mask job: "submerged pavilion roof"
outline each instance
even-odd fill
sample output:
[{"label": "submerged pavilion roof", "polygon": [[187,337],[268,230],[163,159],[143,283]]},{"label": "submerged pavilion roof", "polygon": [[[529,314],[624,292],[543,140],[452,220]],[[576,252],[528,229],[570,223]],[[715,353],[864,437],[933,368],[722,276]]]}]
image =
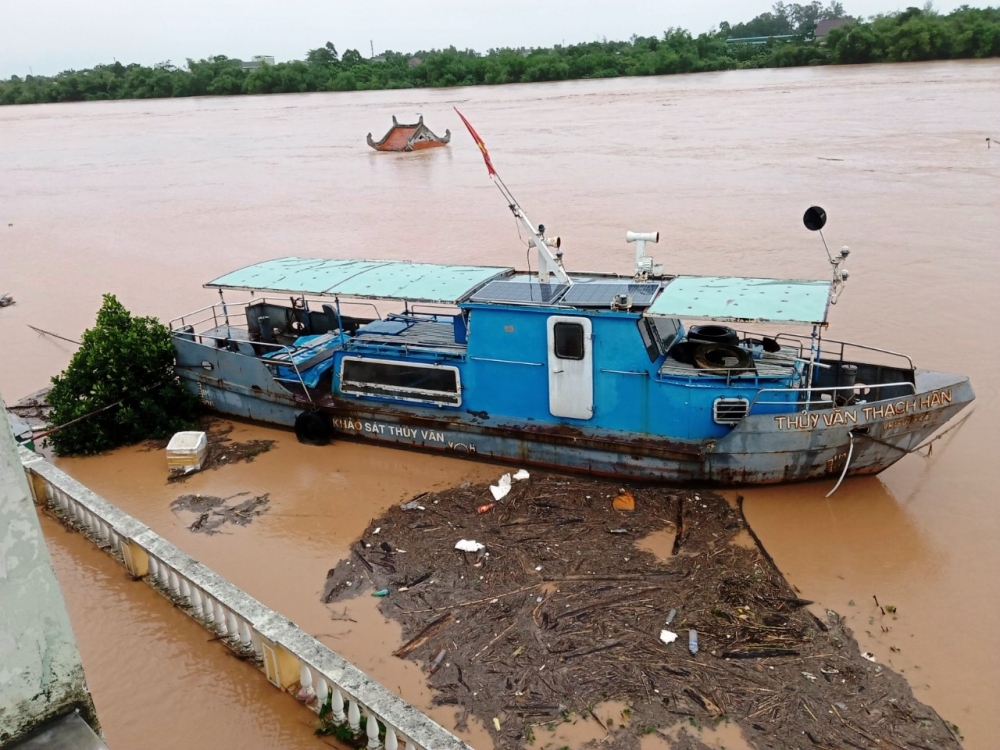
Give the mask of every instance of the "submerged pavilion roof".
[{"label": "submerged pavilion roof", "polygon": [[229,273],[206,284],[210,288],[278,292],[298,295],[337,296],[379,299],[395,299],[429,303],[455,304],[487,281],[512,273],[512,268],[480,266],[444,265],[404,261],[330,260],[289,257],[258,263]]}]

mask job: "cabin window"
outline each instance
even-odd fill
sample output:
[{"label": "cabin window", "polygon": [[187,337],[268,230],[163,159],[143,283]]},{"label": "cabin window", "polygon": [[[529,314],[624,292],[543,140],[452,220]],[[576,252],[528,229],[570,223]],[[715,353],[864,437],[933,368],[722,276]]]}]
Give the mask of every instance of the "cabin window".
[{"label": "cabin window", "polygon": [[713,418],[716,424],[734,425],[738,423],[747,415],[749,408],[749,401],[744,398],[717,398],[713,404]]},{"label": "cabin window", "polygon": [[576,323],[557,322],[553,327],[554,340],[554,351],[556,356],[561,359],[582,360],[585,354],[584,343],[584,329],[583,325]]},{"label": "cabin window", "polygon": [[678,337],[681,322],[677,319],[658,316],[650,317],[643,316],[638,322],[638,328],[649,358],[652,363],[662,354],[666,354]]},{"label": "cabin window", "polygon": [[652,325],[647,318],[640,318],[638,321],[638,328],[650,362],[655,362],[661,354],[657,339]]},{"label": "cabin window", "polygon": [[370,359],[346,358],[342,361],[340,384],[342,392],[349,394],[395,399],[440,405],[457,406],[461,404],[461,392],[459,372],[455,367]]}]

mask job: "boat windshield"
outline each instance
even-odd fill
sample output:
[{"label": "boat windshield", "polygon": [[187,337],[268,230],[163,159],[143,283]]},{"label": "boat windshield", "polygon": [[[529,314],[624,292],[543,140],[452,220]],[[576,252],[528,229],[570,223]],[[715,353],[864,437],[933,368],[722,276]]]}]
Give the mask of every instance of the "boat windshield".
[{"label": "boat windshield", "polygon": [[651,363],[655,361],[661,356],[665,355],[673,344],[679,337],[682,329],[680,319],[661,316],[643,316],[638,321],[638,328]]}]

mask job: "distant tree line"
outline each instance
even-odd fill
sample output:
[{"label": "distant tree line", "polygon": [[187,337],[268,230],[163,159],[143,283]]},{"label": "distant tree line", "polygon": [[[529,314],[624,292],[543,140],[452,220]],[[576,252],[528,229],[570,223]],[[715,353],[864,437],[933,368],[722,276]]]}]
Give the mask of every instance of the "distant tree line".
[{"label": "distant tree line", "polygon": [[[0,82],[0,105],[95,100],[457,86],[654,75],[751,68],[1000,57],[1000,8],[972,8],[966,5],[948,14],[937,14],[929,5],[853,22],[832,31],[821,41],[812,37],[819,21],[845,16],[839,1],[824,6],[817,0],[806,5],[777,3],[772,10],[742,24],[722,23],[719,29],[693,37],[688,31],[673,27],[657,37],[634,37],[628,41],[600,41],[542,49],[493,49],[485,54],[452,48],[404,54],[391,51],[369,60],[352,48],[340,55],[332,43],[308,52],[306,59],[246,69],[239,60],[221,56],[188,61],[185,69],[165,62],[151,67],[117,63],[51,76],[15,76]],[[733,41],[744,37],[788,37],[755,44]]]}]

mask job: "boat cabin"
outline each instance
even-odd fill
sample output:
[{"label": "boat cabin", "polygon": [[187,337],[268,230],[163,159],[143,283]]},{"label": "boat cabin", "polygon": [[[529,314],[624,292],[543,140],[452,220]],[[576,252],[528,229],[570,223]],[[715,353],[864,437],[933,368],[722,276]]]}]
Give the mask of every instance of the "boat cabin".
[{"label": "boat cabin", "polygon": [[[892,367],[817,358],[832,282],[684,276],[647,276],[641,280],[604,274],[574,275],[571,283],[547,282],[510,268],[412,263],[284,258],[241,269],[209,283],[207,287],[249,293],[246,302],[227,301],[210,309],[212,326],[198,331],[186,318],[175,321],[181,371],[234,372],[228,360],[239,357],[241,376],[248,376],[247,358],[258,364],[254,379],[258,388],[273,393],[276,385],[303,408],[347,409],[355,406],[459,420],[478,415],[536,430],[567,428],[678,441],[698,441],[724,437],[748,415],[799,413],[810,390],[814,407],[831,407],[854,400],[856,382],[880,391],[884,399],[913,393],[913,367],[903,356]],[[736,321],[757,328],[762,324],[807,324],[814,333],[779,333],[768,336],[724,325]]]}]

